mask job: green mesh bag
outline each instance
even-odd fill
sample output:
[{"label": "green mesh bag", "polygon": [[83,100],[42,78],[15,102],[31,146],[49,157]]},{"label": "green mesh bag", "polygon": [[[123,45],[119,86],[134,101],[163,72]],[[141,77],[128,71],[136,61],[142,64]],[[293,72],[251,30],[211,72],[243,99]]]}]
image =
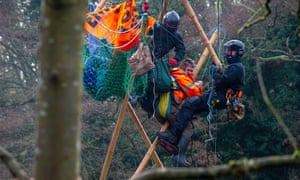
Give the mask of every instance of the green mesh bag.
[{"label": "green mesh bag", "polygon": [[87,45],[84,45],[83,50],[83,85],[85,90],[90,96],[96,100],[103,101],[112,96],[123,97],[127,91],[130,95],[132,93],[135,95],[143,95],[147,87],[147,75],[145,75],[135,78],[134,84],[130,84],[132,77],[131,71],[127,61],[128,57],[135,51],[133,50],[128,52],[120,51],[115,49],[104,41],[100,41],[101,45],[90,56]]}]

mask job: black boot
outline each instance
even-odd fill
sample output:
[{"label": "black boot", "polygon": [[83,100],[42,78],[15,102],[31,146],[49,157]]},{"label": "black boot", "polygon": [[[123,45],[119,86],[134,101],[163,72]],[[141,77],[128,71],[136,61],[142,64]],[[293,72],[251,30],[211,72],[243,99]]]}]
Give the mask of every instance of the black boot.
[{"label": "black boot", "polygon": [[158,144],[162,147],[163,147],[164,150],[171,154],[176,155],[178,153],[177,146],[176,144],[173,144],[168,141],[163,139],[159,139],[158,142]]},{"label": "black boot", "polygon": [[185,155],[185,153],[188,147],[190,140],[190,138],[183,136],[182,136],[179,141],[178,144],[178,154],[173,157],[173,161],[177,166],[182,167],[189,167],[192,165],[186,160]]},{"label": "black boot", "polygon": [[176,130],[174,128],[170,128],[168,131],[162,132],[157,132],[157,136],[161,139],[163,139],[167,141],[168,141],[173,144],[177,144],[177,139],[178,141]]}]

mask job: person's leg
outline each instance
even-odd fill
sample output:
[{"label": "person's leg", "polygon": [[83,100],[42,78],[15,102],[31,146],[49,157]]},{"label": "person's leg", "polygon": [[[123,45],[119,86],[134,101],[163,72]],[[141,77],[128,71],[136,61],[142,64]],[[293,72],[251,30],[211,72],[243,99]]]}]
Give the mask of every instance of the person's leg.
[{"label": "person's leg", "polygon": [[190,167],[191,165],[186,159],[185,154],[188,148],[188,146],[191,140],[193,133],[193,126],[192,122],[190,123],[188,123],[187,126],[182,133],[182,135],[179,140],[178,143],[177,148],[177,152],[173,158],[173,162],[174,162],[176,166],[183,167]]},{"label": "person's leg", "polygon": [[159,138],[164,139],[174,144],[176,144],[178,139],[181,135],[181,134],[186,127],[189,122],[190,121],[191,121],[194,114],[197,113],[204,111],[207,111],[208,109],[207,103],[208,95],[204,95],[202,96],[198,96],[187,99],[186,100],[183,104],[179,112],[178,113],[176,121],[173,126],[172,126],[165,132],[158,132],[157,134]]},{"label": "person's leg", "polygon": [[[178,143],[179,144],[174,144],[169,142],[169,141],[160,138],[158,141],[158,144],[162,147],[169,153],[175,155],[175,156],[178,155],[178,148],[181,146],[179,145],[180,139]],[[194,131],[192,123],[188,123],[187,126],[182,133],[181,139],[183,135],[184,136],[187,138],[185,139],[191,139],[191,138],[193,134],[193,129]],[[184,152],[182,155],[184,156]],[[185,160],[185,157],[184,158]]]},{"label": "person's leg", "polygon": [[178,145],[178,153],[172,158],[174,159],[172,159],[175,165],[181,167],[189,167],[192,165],[186,160],[185,153],[187,151],[188,147],[189,144],[191,139],[190,137],[185,137],[187,136],[182,135],[179,140]]},{"label": "person's leg", "polygon": [[[158,142],[158,144],[162,147],[164,147],[162,148],[168,152],[168,153],[176,155],[178,152],[177,144],[173,144],[163,139],[159,139]],[[170,115],[168,117],[169,126],[175,125],[174,124],[176,121],[176,116],[179,110],[179,106],[178,108],[175,104],[172,104],[171,107],[170,111]]]}]

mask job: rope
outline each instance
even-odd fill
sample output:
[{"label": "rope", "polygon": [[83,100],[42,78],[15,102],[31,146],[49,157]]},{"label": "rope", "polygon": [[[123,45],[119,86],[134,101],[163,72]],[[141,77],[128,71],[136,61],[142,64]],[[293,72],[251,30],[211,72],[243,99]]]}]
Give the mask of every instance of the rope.
[{"label": "rope", "polygon": [[[211,84],[209,93],[209,97],[207,103],[207,104],[209,108],[209,113],[206,118],[206,119],[208,123],[208,132],[209,138],[205,140],[205,143],[211,142],[209,141],[214,141],[214,154],[215,152],[214,160],[214,164],[216,164],[216,127],[212,127],[212,122],[216,122],[216,115],[213,108],[214,104],[212,104],[212,99],[214,92],[214,81],[213,76],[217,69],[215,66],[210,66],[209,71],[209,75],[211,80]],[[209,157],[208,150],[208,145],[206,144],[206,152],[208,165],[210,163],[209,160],[208,155]],[[213,129],[214,134],[212,134],[211,129]]]},{"label": "rope", "polygon": [[[135,26],[134,26],[126,31],[116,31],[112,30],[107,27],[97,19],[96,20],[97,23],[102,27],[108,31],[116,34],[120,34],[127,33],[131,31],[133,31],[137,29],[138,29],[138,31],[134,37],[129,41],[127,43],[117,47],[118,46],[110,46],[109,44],[101,46],[97,45],[99,44],[89,43],[90,44],[98,48],[99,47],[104,47],[112,49],[120,49],[124,47],[125,47],[131,43],[138,37],[141,32],[141,29],[139,28],[143,21],[143,17],[144,19],[143,15],[142,17]],[[105,37],[101,38],[104,39],[105,39]]]},{"label": "rope", "polygon": [[[207,103],[207,104],[209,108],[209,113],[206,118],[208,123],[208,127],[209,139],[205,140],[205,142],[214,141],[214,165],[216,165],[216,153],[217,145],[216,141],[217,137],[216,129],[217,127],[217,123],[213,129],[214,134],[213,136],[211,132],[212,126],[212,121],[215,122],[216,122],[217,118],[216,111],[215,113],[213,107],[215,102],[214,101],[212,105],[212,99],[214,92],[214,86],[215,82],[214,81],[213,76],[217,69],[218,68],[214,66],[210,66],[209,72],[209,76],[211,80],[211,84],[209,96]],[[219,0],[217,0],[216,4],[217,22],[218,26],[217,27],[218,33],[220,33],[222,28],[220,22],[220,11],[221,5]],[[220,57],[220,39],[218,42],[218,53]],[[207,153],[207,160],[209,164],[208,152]],[[222,41],[225,39],[226,35],[225,33],[223,40]],[[221,35],[217,36],[220,37],[220,36]]]},{"label": "rope", "polygon": [[[97,19],[94,20],[102,27],[108,31],[116,34],[120,34],[127,33],[135,29],[137,29],[141,23],[143,19],[144,18],[141,18],[136,25],[132,26],[132,28],[130,28],[126,31],[115,31],[110,29],[102,23]],[[88,15],[92,17],[94,16],[90,15]]]}]

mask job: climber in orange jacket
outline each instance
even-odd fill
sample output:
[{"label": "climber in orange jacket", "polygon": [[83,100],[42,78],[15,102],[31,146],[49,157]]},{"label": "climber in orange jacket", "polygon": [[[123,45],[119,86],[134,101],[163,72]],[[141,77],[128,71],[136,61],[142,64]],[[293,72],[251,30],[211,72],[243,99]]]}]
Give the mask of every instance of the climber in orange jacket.
[{"label": "climber in orange jacket", "polygon": [[[170,69],[170,74],[175,80],[176,84],[172,85],[173,86],[172,88],[174,99],[177,105],[180,105],[183,101],[185,99],[188,97],[197,96],[201,96],[203,92],[203,83],[202,81],[198,81],[194,82],[193,73],[193,69],[194,71],[195,64],[193,60],[189,58],[187,58],[182,61],[179,67],[175,67]],[[172,62],[170,62],[170,63],[172,67]]]},{"label": "climber in orange jacket", "polygon": [[[168,117],[168,120],[171,126],[175,123],[177,114],[179,110],[181,103],[187,98],[195,96],[201,96],[203,92],[203,81],[198,81],[194,82],[193,73],[194,68],[195,64],[193,60],[188,58],[180,62],[179,68],[176,66],[177,62],[170,60],[169,62],[171,67],[170,74],[173,79],[172,80],[173,83],[171,92],[173,97],[172,102],[170,114]],[[167,141],[160,139],[157,143],[162,146],[165,150],[174,155],[172,160],[177,164],[178,160],[188,163],[186,161],[184,156],[180,155],[180,153],[182,150],[182,145],[180,144],[176,145],[172,144]],[[193,127],[190,122],[184,130],[181,136],[182,141],[187,139],[191,139],[193,132]],[[185,159],[182,160],[183,156]],[[160,121],[159,118],[156,119]]]}]

